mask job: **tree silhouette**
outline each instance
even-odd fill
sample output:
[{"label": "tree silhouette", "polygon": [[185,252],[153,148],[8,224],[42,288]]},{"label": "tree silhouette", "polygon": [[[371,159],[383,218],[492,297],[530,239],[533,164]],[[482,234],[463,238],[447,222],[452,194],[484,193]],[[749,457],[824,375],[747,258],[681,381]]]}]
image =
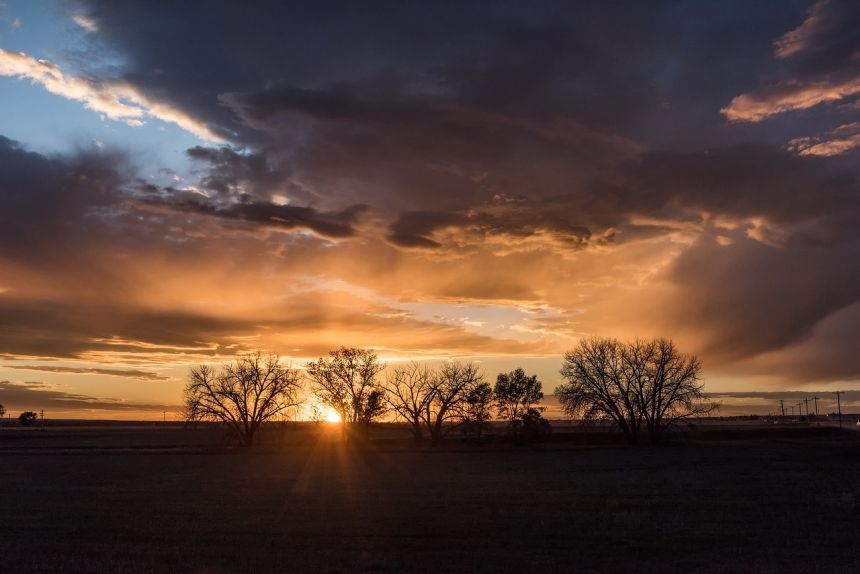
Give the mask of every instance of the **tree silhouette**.
[{"label": "tree silhouette", "polygon": [[543,409],[532,407],[525,412],[522,417],[522,437],[532,439],[542,439],[552,432],[551,426],[548,420],[543,417]]},{"label": "tree silhouette", "polygon": [[662,339],[644,342],[638,341],[627,346],[631,349],[629,362],[638,366],[632,374],[639,376],[635,384],[638,396],[638,402],[652,443],[660,442],[665,431],[673,424],[684,419],[710,413],[719,406],[715,403],[707,401],[703,393],[704,385],[701,381],[701,363],[697,357],[680,353],[671,340]]},{"label": "tree silhouette", "polygon": [[219,372],[204,364],[191,369],[189,381],[184,390],[184,417],[190,421],[215,421],[224,423],[242,445],[248,447],[252,446],[256,435],[262,424],[293,407],[300,405],[301,377],[299,371],[281,366],[277,356],[256,353],[243,356],[228,364]]},{"label": "tree silhouette", "polygon": [[309,364],[306,371],[314,383],[314,393],[321,402],[335,410],[340,416],[342,423],[346,425],[360,423],[366,428],[372,421],[384,412],[384,394],[376,379],[385,366],[379,362],[376,354],[366,349],[342,347]]},{"label": "tree silhouette", "polygon": [[510,428],[515,440],[519,440],[521,436],[520,430],[525,416],[533,406],[540,402],[543,397],[542,385],[538,380],[536,375],[528,376],[520,367],[509,373],[499,373],[493,392],[494,397],[500,417],[508,421]]},{"label": "tree silhouette", "polygon": [[464,428],[468,433],[473,433],[479,441],[482,437],[484,428],[492,416],[491,409],[493,402],[493,389],[487,382],[480,382],[472,387],[467,393],[463,402],[462,413]]},{"label": "tree silhouette", "polygon": [[404,420],[407,424],[416,442],[421,442],[424,423],[424,415],[427,404],[433,399],[433,392],[435,373],[428,365],[415,362],[411,362],[407,365],[397,367],[391,371],[384,385],[386,393],[386,399],[397,417]]},{"label": "tree silhouette", "polygon": [[470,390],[482,381],[482,376],[474,363],[447,362],[435,370],[424,364],[414,362],[393,370],[385,385],[388,401],[397,415],[409,424],[411,431],[417,442],[421,439],[424,428],[428,432],[433,446],[438,446],[445,436],[463,420],[465,400]]},{"label": "tree silhouette", "polygon": [[431,400],[426,404],[424,412],[424,420],[431,437],[431,444],[437,447],[454,425],[450,423],[463,421],[462,406],[470,389],[481,382],[483,377],[475,363],[445,362],[434,378]]},{"label": "tree silhouette", "polygon": [[560,374],[567,381],[554,391],[567,415],[573,417],[581,417],[586,420],[601,419],[612,419],[623,433],[628,443],[636,445],[642,420],[637,401],[637,393],[625,371],[625,356],[623,345],[616,339],[594,337],[581,340],[576,349],[565,354]]},{"label": "tree silhouette", "polygon": [[694,356],[680,353],[672,342],[666,339],[641,340],[625,343],[609,338],[592,338],[581,341],[576,349],[565,354],[561,373],[566,382],[556,389],[556,394],[568,416],[586,419],[610,419],[620,428],[629,443],[637,444],[640,429],[644,426],[652,443],[659,443],[666,429],[680,420],[712,412],[718,406],[706,400],[701,379],[701,362]]},{"label": "tree silhouette", "polygon": [[18,419],[20,424],[24,426],[30,426],[36,423],[38,416],[36,412],[30,411],[26,411],[19,414]]},{"label": "tree silhouette", "polygon": [[3,404],[0,404],[0,419],[5,416],[6,412],[6,410]]},{"label": "tree silhouette", "polygon": [[385,398],[385,392],[379,388],[373,388],[367,395],[357,421],[367,431],[371,423],[375,420],[379,418],[387,412],[387,404]]}]

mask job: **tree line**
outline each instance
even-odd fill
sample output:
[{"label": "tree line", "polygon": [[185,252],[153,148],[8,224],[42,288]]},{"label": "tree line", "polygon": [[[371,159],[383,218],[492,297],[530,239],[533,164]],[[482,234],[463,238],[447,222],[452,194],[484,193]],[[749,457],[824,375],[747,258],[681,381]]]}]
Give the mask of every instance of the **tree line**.
[{"label": "tree line", "polygon": [[[429,438],[431,445],[439,445],[454,428],[480,439],[491,420],[503,420],[515,441],[547,434],[551,429],[540,403],[544,396],[539,379],[520,368],[498,375],[492,386],[475,363],[451,361],[437,366],[414,362],[387,369],[372,350],[343,346],[307,364],[304,370],[283,366],[277,356],[257,352],[237,358],[217,371],[206,364],[192,368],[184,393],[184,419],[191,421],[216,421],[224,424],[241,445],[252,446],[262,425],[305,403],[306,378],[315,400],[336,412],[345,428],[367,431],[372,423],[389,414],[406,425],[417,443]],[[715,407],[704,399],[700,362],[696,357],[680,353],[670,340],[622,342],[608,338],[589,338],[565,355],[560,373],[565,382],[555,390],[566,415],[586,421],[611,419],[633,445],[638,441],[641,429],[646,429],[652,442],[659,442],[666,429],[681,419],[710,412]]]}]

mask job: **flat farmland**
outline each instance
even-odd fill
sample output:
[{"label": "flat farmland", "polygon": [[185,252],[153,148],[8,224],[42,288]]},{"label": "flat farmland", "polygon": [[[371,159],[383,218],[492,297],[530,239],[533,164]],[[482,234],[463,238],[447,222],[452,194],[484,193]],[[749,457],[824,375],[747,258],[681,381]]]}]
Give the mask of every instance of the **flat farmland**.
[{"label": "flat farmland", "polygon": [[394,439],[345,444],[329,427],[286,433],[287,439],[249,451],[223,448],[214,429],[183,430],[152,427],[85,427],[24,431],[0,428],[0,471],[0,568],[5,572],[390,572],[600,572],[613,571],[666,572],[856,572],[860,564],[860,433],[810,429],[796,432],[758,431],[703,440],[689,437],[658,448],[611,445],[585,446],[557,441],[533,446],[453,444],[438,451]]}]

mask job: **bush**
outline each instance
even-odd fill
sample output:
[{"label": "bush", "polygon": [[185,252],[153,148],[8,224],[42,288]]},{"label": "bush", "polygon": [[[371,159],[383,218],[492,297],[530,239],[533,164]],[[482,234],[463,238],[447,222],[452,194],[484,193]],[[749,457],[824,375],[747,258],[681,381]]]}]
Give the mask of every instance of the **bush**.
[{"label": "bush", "polygon": [[542,410],[537,408],[530,408],[522,417],[522,433],[524,439],[538,440],[544,438],[552,432],[552,428],[548,420],[542,416]]},{"label": "bush", "polygon": [[38,416],[36,412],[30,411],[25,411],[20,414],[18,418],[20,424],[24,426],[30,426],[36,423]]}]

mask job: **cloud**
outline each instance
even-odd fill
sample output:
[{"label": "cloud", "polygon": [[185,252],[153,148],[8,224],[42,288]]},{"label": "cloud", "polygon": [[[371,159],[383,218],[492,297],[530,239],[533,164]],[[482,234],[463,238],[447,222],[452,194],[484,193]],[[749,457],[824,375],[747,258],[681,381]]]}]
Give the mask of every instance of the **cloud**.
[{"label": "cloud", "polygon": [[774,42],[775,54],[780,58],[787,58],[802,52],[810,47],[821,34],[839,22],[833,22],[833,14],[828,0],[823,0],[815,3],[809,11],[809,15],[800,26],[786,33]]},{"label": "cloud", "polygon": [[[835,262],[852,260],[860,255],[860,241],[854,239],[833,245],[815,244],[780,247],[742,238],[735,234],[735,243],[728,249],[702,238],[672,264],[671,275],[678,287],[673,298],[675,302],[670,312],[675,325],[685,325],[689,332],[697,332],[712,359],[749,357],[788,347],[810,336],[815,325],[832,314],[860,300],[860,279],[853,270]],[[856,340],[860,333],[850,335]]]},{"label": "cloud", "polygon": [[176,124],[183,129],[206,141],[219,142],[225,141],[207,126],[177,108],[149,97],[136,87],[125,81],[115,81],[105,82],[66,75],[56,66],[45,60],[38,60],[24,53],[8,51],[0,48],[0,75],[27,79],[52,93],[68,99],[82,102],[86,108],[102,114],[113,120],[120,120],[133,127],[142,126],[142,118],[151,117]]},{"label": "cloud", "polygon": [[[509,205],[507,198],[497,197],[486,205],[463,212],[409,212],[401,214],[391,227],[387,238],[396,246],[408,248],[446,248],[450,250],[492,245],[498,252],[514,250],[554,249],[575,251],[586,247],[592,242],[592,233],[588,228],[565,220],[563,216],[553,215],[549,206],[529,204],[526,200]],[[608,236],[597,238],[597,243],[605,243]]]},{"label": "cloud", "polygon": [[176,409],[175,405],[152,404],[128,402],[119,399],[95,397],[83,394],[70,393],[42,382],[24,382],[0,381],[0,402],[9,410],[44,410],[50,412],[99,411],[147,411],[158,412]]},{"label": "cloud", "polygon": [[65,374],[89,374],[102,375],[126,378],[144,381],[160,381],[169,380],[169,378],[150,371],[131,369],[97,368],[85,368],[62,366],[30,365],[8,365],[3,365],[4,368]]},{"label": "cloud", "polygon": [[860,146],[860,122],[854,122],[842,125],[831,131],[825,137],[813,137],[797,138],[788,142],[787,148],[801,155],[820,156],[832,156],[841,155],[855,148]]},{"label": "cloud", "polygon": [[83,14],[77,13],[71,15],[72,21],[83,29],[90,33],[95,33],[99,31],[97,23],[90,18]]},{"label": "cloud", "polygon": [[290,231],[306,230],[325,238],[340,239],[347,238],[355,235],[354,222],[368,208],[363,205],[355,205],[336,213],[323,213],[313,208],[264,202],[255,202],[244,196],[238,202],[222,205],[200,198],[197,194],[179,191],[175,192],[165,198],[145,197],[139,201],[138,205],[143,208],[165,209],[170,211],[190,213],[244,222],[273,229]]},{"label": "cloud", "polygon": [[[736,96],[720,111],[731,122],[758,122],[784,114],[821,107],[826,111],[842,115],[856,109],[855,100],[860,91],[860,43],[856,31],[860,23],[860,9],[856,2],[837,0],[819,0],[811,8],[801,25],[785,33],[774,42],[775,57],[782,62],[782,66],[764,86]],[[851,138],[839,137],[838,128],[827,135],[814,138],[804,137],[790,139],[789,148],[808,155],[839,155],[855,148],[858,143]]]},{"label": "cloud", "polygon": [[731,121],[742,121],[757,122],[772,116],[791,111],[802,110],[824,103],[836,102],[860,93],[860,76],[837,82],[827,81],[804,83],[789,81],[749,94],[743,94],[736,97],[721,111],[725,117]]}]

